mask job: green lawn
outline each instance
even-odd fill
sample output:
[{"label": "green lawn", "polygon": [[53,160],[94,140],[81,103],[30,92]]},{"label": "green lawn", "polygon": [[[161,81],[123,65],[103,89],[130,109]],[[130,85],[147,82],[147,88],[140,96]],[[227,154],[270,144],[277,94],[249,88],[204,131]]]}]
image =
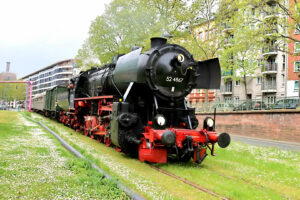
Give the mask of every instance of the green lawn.
[{"label": "green lawn", "polygon": [[91,168],[90,164],[86,161],[78,159],[63,148],[57,140],[50,134],[46,132],[34,123],[27,120],[18,112],[6,111],[0,111],[0,199],[128,199],[124,192],[117,187],[115,183],[103,178],[103,176]]},{"label": "green lawn", "polygon": [[217,157],[207,157],[203,164],[199,166],[191,162],[187,163],[176,163],[164,165],[157,165],[164,169],[193,181],[210,189],[231,199],[300,199],[300,153],[296,152],[281,150],[273,148],[257,147],[237,142],[233,142],[228,149],[217,148],[216,151],[218,155]]},{"label": "green lawn", "polygon": [[[300,199],[300,153],[270,148],[252,146],[237,142],[233,142],[228,149],[216,148],[217,157],[208,156],[200,166],[192,162],[186,163],[179,163],[157,164],[157,166],[190,180],[225,197],[232,199]],[[193,188],[156,171],[147,165],[120,153],[115,150],[88,138],[54,121],[48,119],[36,114],[31,116],[46,124],[54,130],[92,161],[96,162],[99,166],[117,177],[126,184],[135,189],[149,199],[213,199],[216,198]]]}]

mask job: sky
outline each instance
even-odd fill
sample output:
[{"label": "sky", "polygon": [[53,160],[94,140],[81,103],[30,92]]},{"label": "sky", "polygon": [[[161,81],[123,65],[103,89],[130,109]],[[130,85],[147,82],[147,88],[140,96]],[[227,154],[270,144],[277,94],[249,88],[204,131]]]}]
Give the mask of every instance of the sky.
[{"label": "sky", "polygon": [[103,13],[105,9],[105,5],[109,4],[110,0],[0,0],[0,73],[6,71],[6,62],[11,62],[10,68],[10,72],[17,73],[17,77],[20,78],[39,69],[65,59],[74,58],[84,41],[88,36],[89,27],[92,20]]}]

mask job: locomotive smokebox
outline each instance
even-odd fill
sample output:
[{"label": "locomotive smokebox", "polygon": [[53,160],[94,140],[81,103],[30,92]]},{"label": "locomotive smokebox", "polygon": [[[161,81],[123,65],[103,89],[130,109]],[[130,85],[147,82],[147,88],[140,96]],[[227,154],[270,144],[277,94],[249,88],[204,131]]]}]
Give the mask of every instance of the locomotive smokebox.
[{"label": "locomotive smokebox", "polygon": [[167,43],[167,39],[159,37],[155,37],[151,38],[151,48],[157,48],[161,47],[161,46],[166,44]]},{"label": "locomotive smokebox", "polygon": [[170,130],[168,130],[164,132],[161,137],[161,140],[164,145],[168,147],[172,147],[175,144],[176,140],[176,136],[174,132]]}]

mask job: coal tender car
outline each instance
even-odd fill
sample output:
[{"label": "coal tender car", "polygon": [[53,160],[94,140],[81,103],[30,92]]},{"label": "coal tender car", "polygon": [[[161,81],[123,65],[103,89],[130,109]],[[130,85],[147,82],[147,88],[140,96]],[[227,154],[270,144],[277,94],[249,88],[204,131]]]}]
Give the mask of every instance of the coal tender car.
[{"label": "coal tender car", "polygon": [[167,44],[167,40],[163,38],[151,38],[151,49],[142,54],[142,48],[136,48],[127,54],[114,57],[113,62],[100,68],[93,68],[72,78],[68,87],[69,110],[59,110],[58,115],[61,122],[109,146],[113,146],[119,151],[136,156],[142,161],[154,163],[166,163],[168,158],[177,159],[184,162],[188,161],[192,158],[197,163],[201,163],[207,155],[207,149],[214,155],[214,146],[216,142],[222,149],[230,144],[230,137],[227,133],[217,134],[213,118],[208,117],[204,120],[200,130],[196,130],[199,124],[194,109],[188,107],[185,98],[193,89],[219,89],[221,78],[219,60],[215,59],[203,61],[195,61],[190,53],[184,47],[174,44]]}]

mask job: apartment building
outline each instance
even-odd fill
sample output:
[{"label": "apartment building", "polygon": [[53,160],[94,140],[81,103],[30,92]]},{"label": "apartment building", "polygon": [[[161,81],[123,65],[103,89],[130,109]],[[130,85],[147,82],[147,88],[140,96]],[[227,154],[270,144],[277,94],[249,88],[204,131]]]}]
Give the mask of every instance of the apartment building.
[{"label": "apartment building", "polygon": [[[264,34],[262,39],[266,45],[258,52],[258,56],[254,58],[258,61],[254,75],[246,75],[246,80],[243,78],[234,80],[230,78],[234,73],[238,74],[240,72],[231,70],[222,71],[221,89],[216,94],[216,101],[226,102],[230,103],[239,104],[241,100],[251,99],[262,100],[268,104],[272,104],[279,98],[286,97],[289,86],[286,81],[287,77],[288,67],[288,54],[282,50],[282,46],[285,46],[284,42],[279,40],[275,35],[279,32],[284,32],[277,23],[277,19],[282,16],[277,12],[273,12],[276,8],[275,1],[268,1],[268,6],[263,13],[259,13],[260,21],[264,21],[266,23],[271,23],[260,27],[259,22],[255,25],[259,28],[264,28]],[[229,45],[234,41],[235,31],[230,25],[224,23],[223,34],[225,35],[224,48]],[[250,12],[258,12],[253,8],[249,8]],[[233,62],[237,59],[232,57]],[[280,43],[281,48],[277,48]]]},{"label": "apartment building", "polygon": [[72,76],[77,74],[79,73],[79,69],[73,59],[66,59],[68,60],[63,60],[52,64],[32,73],[21,78],[25,81],[32,81],[33,83],[33,90],[32,92],[33,96],[34,96],[52,88],[58,85],[68,85],[69,80]]}]

